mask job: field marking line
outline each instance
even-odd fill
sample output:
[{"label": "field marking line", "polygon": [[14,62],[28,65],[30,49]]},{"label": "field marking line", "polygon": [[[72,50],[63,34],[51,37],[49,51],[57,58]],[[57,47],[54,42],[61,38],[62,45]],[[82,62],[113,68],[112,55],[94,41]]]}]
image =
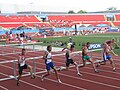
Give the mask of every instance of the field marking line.
[{"label": "field marking line", "polygon": [[47,89],[40,87],[36,85],[30,83],[23,80],[20,80],[20,82],[24,83],[33,87],[43,90],[47,90]]},{"label": "field marking line", "polygon": [[0,85],[0,89],[1,88],[5,90],[9,90],[9,89],[5,87]]},{"label": "field marking line", "polygon": [[64,74],[58,73],[61,75],[72,78],[80,80],[82,80],[93,83],[98,84],[105,86],[112,87],[118,89],[120,89],[120,87],[112,85],[107,84],[94,81],[86,79],[76,77]]},{"label": "field marking line", "polygon": [[[64,85],[68,86],[82,90],[80,89],[84,90],[88,90],[86,89],[75,86],[65,83],[61,83]],[[48,79],[48,80],[56,83],[57,81],[50,79]],[[26,82],[22,80],[23,81],[19,80],[22,82],[30,85],[30,83]],[[10,67],[9,67],[10,66],[6,66],[8,67],[11,69],[14,69]],[[45,90],[47,89],[42,89]],[[46,72],[45,70],[44,72]],[[27,74],[26,76],[28,76]],[[36,76],[38,76],[37,74]],[[39,74],[40,74],[40,73],[39,72]],[[29,73],[29,75],[30,75],[30,74]],[[39,75],[39,77],[40,77],[40,76]],[[36,86],[36,85],[35,84],[35,86]]]},{"label": "field marking line", "polygon": [[[65,85],[66,86],[67,86],[81,90],[88,90],[84,88],[83,88],[73,85],[67,83],[61,82],[63,83],[59,83]],[[44,79],[47,80],[51,81],[55,83],[58,83],[57,81],[52,79],[46,78]],[[37,75],[36,76],[40,78],[42,76]]]},{"label": "field marking line", "polygon": [[[2,73],[1,74],[8,77],[6,78],[0,79],[0,81],[10,80],[11,79],[15,79],[15,77],[14,76]],[[25,71],[22,72],[26,73],[28,74],[24,74],[21,76],[25,77],[26,76],[30,76],[30,73]],[[45,73],[46,72],[45,68],[43,71],[37,72],[35,73],[38,74]],[[13,68],[5,65],[0,65],[2,66],[10,69],[13,70]],[[18,77],[17,75],[16,77]],[[18,69],[17,68],[17,70],[18,70]]]},{"label": "field marking line", "polygon": [[[87,74],[100,77],[110,79],[118,81],[120,81],[120,79],[119,78],[115,78],[102,75],[90,73],[88,72],[81,71],[79,72]],[[76,71],[71,68],[69,71],[71,71],[76,72]]]},{"label": "field marking line", "polygon": [[[33,84],[27,82],[22,80],[19,81],[22,82],[34,87],[35,87],[42,90],[48,90],[46,89]],[[14,69],[8,66],[6,67],[9,67],[10,69]],[[3,74],[3,75],[8,76],[7,74]],[[6,90],[8,90],[7,88]],[[30,75],[30,74],[29,73],[29,75]],[[14,79],[14,76],[13,77]],[[10,78],[9,77],[9,79],[10,79]],[[12,79],[12,78],[11,77],[11,79]]]},{"label": "field marking line", "polygon": [[[89,80],[91,81],[89,82],[95,82],[93,81]],[[102,83],[96,82],[100,84],[101,84]],[[103,84],[102,82],[103,85],[107,85],[105,84]],[[88,79],[87,81],[89,81]],[[10,68],[11,68],[11,67],[10,66]],[[85,78],[85,80],[86,80],[86,79]],[[114,86],[113,85],[113,87],[114,87]],[[115,87],[116,87],[116,86],[115,85]],[[118,87],[117,86],[117,88],[118,88]]]},{"label": "field marking line", "polygon": [[99,82],[86,79],[84,79],[72,76],[59,73],[61,75],[74,78],[77,79],[81,79],[85,81],[87,81],[98,84],[106,86],[115,88],[120,89],[120,87],[113,85],[108,84]]}]

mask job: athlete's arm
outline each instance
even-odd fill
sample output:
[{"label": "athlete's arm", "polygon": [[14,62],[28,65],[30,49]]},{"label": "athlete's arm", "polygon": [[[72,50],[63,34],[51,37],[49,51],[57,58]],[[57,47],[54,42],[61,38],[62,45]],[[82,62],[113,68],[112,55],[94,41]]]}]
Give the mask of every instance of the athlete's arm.
[{"label": "athlete's arm", "polygon": [[48,54],[45,50],[44,56],[43,54],[43,59],[47,59],[47,54]]},{"label": "athlete's arm", "polygon": [[62,52],[66,50],[64,49],[67,49],[67,47],[66,47],[62,49]]},{"label": "athlete's arm", "polygon": [[18,63],[19,65],[20,61],[21,58],[19,54],[18,59]]},{"label": "athlete's arm", "polygon": [[114,42],[115,45],[120,48],[120,44],[119,46],[117,42]]},{"label": "athlete's arm", "polygon": [[111,49],[111,53],[116,56],[119,56],[112,50]]},{"label": "athlete's arm", "polygon": [[111,53],[116,56],[118,56],[113,50],[109,50],[107,47],[106,51],[107,53]]}]

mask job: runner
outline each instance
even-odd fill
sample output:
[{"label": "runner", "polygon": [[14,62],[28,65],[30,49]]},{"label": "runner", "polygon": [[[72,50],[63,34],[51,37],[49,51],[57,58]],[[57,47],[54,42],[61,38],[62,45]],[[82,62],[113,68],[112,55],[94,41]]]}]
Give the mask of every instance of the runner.
[{"label": "runner", "polygon": [[66,51],[66,70],[70,69],[69,68],[70,63],[71,64],[75,65],[77,72],[78,75],[81,76],[83,75],[81,73],[80,75],[79,68],[79,67],[77,63],[75,62],[74,61],[72,58],[75,54],[74,52],[73,54],[74,49],[74,45],[71,45],[69,50],[68,48]]},{"label": "runner", "polygon": [[112,64],[113,71],[116,71],[115,64],[112,58],[111,53],[116,56],[117,56],[119,55],[115,54],[111,47],[111,42],[106,43],[108,44],[105,43],[103,47],[103,59],[104,59],[101,63],[100,61],[98,65],[97,66],[97,67],[101,65],[106,65],[106,63],[109,59],[111,66]]},{"label": "runner", "polygon": [[108,40],[107,39],[106,44],[109,44],[110,48],[113,49],[112,44],[113,44],[120,48],[120,47],[117,42],[113,39],[112,40]]},{"label": "runner", "polygon": [[54,64],[52,60],[52,56],[51,52],[52,50],[52,46],[50,44],[48,47],[47,45],[47,50],[44,55],[43,58],[45,61],[47,72],[45,75],[42,75],[41,80],[43,81],[45,77],[49,76],[50,74],[50,69],[52,68],[54,71],[57,79],[59,83],[62,83],[60,79],[59,80],[59,76],[57,70],[55,68]]},{"label": "runner", "polygon": [[63,51],[67,49],[70,49],[71,45],[73,45],[73,41],[71,37],[69,37],[69,40],[66,47],[61,50]]},{"label": "runner", "polygon": [[32,73],[32,67],[31,66],[26,64],[25,62],[26,56],[25,49],[23,47],[22,52],[19,56],[18,61],[18,63],[19,75],[17,79],[17,87],[19,85],[19,81],[22,75],[24,69],[28,69],[29,70],[31,75],[31,79],[34,79],[35,77]]},{"label": "runner", "polygon": [[88,54],[89,53],[88,49],[90,45],[89,41],[88,43],[87,41],[86,45],[83,46],[82,51],[82,56],[83,62],[83,66],[80,67],[84,67],[86,64],[86,62],[87,60],[92,63],[92,65],[96,73],[100,72],[97,70],[95,65],[93,61]]}]

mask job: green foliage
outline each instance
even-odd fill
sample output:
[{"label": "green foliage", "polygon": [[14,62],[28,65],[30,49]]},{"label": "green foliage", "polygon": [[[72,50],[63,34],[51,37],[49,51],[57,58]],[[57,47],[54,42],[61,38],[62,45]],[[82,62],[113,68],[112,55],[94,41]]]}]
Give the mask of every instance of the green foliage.
[{"label": "green foliage", "polygon": [[70,10],[69,9],[68,14],[74,14],[76,13],[72,10]]},{"label": "green foliage", "polygon": [[81,10],[77,12],[78,14],[81,13],[88,13],[86,12],[87,11]]}]

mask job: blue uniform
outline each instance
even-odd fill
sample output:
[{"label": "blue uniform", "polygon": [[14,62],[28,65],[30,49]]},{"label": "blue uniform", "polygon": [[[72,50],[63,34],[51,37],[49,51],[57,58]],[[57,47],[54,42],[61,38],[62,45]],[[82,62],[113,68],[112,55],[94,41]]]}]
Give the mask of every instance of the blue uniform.
[{"label": "blue uniform", "polygon": [[104,52],[103,55],[104,53],[103,58],[105,63],[106,61],[111,59],[112,58],[110,54],[107,54],[107,56]]},{"label": "blue uniform", "polygon": [[53,70],[54,66],[54,63],[52,61],[52,54],[51,53],[47,51],[48,55],[47,53],[46,60],[46,68],[48,72],[52,67]]}]

